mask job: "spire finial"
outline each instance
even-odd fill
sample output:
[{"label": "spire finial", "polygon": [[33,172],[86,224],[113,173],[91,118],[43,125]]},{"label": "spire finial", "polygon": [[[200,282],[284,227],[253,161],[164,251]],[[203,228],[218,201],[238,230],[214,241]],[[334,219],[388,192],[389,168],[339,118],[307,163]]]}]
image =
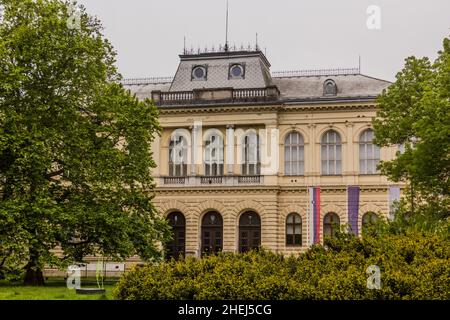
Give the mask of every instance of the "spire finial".
[{"label": "spire finial", "polygon": [[228,0],[227,0],[226,15],[226,38],[225,42],[224,51],[228,51],[228,23],[229,9]]},{"label": "spire finial", "polygon": [[361,71],[361,55],[359,55],[358,68],[358,72],[360,75]]},{"label": "spire finial", "polygon": [[258,33],[256,33],[256,45],[255,46],[257,52],[259,50],[258,41]]}]

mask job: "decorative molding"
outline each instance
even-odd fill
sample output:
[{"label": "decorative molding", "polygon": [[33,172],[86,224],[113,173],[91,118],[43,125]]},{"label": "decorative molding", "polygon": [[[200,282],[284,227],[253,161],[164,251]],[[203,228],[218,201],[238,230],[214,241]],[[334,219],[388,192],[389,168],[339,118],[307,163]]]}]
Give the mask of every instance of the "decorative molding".
[{"label": "decorative molding", "polygon": [[183,202],[178,200],[173,199],[166,202],[164,201],[158,202],[160,201],[155,201],[155,206],[157,210],[161,215],[166,216],[170,213],[175,211],[179,211],[183,213],[185,216],[188,214],[189,210],[188,206]]},{"label": "decorative molding", "polygon": [[[360,205],[358,212],[359,219],[362,219],[362,217],[365,213],[369,212],[373,212],[377,214],[381,213],[380,212],[384,215],[385,215],[384,210],[382,210],[380,206],[377,205],[372,202],[365,202],[364,204]],[[361,200],[360,198],[360,202],[361,204]]]},{"label": "decorative molding", "polygon": [[355,105],[351,104],[340,104],[338,105],[334,104],[330,105],[328,104],[288,104],[290,105],[283,104],[273,105],[275,104],[265,105],[260,104],[258,105],[252,105],[248,104],[244,105],[228,105],[206,106],[183,106],[159,108],[160,115],[173,114],[184,114],[207,113],[218,113],[241,112],[246,112],[251,113],[272,111],[281,113],[286,112],[296,112],[325,111],[346,110],[344,111],[365,110],[376,110],[376,105],[372,103],[368,104],[359,104]]},{"label": "decorative molding", "polygon": [[348,138],[344,129],[337,125],[331,124],[327,124],[329,125],[325,126],[318,131],[315,132],[314,140],[316,144],[321,144],[323,135],[330,130],[336,131],[340,136],[341,140],[341,144],[343,144],[347,143]]},{"label": "decorative molding", "polygon": [[263,219],[266,214],[266,212],[265,208],[261,203],[254,200],[242,200],[244,201],[237,202],[233,207],[233,215],[236,220],[240,215],[246,211],[254,211],[260,215],[261,219]]},{"label": "decorative molding", "polygon": [[196,212],[200,215],[202,215],[209,211],[216,211],[220,213],[223,216],[226,211],[226,207],[224,205],[221,201],[213,200],[209,200],[203,201],[198,204],[196,208]]},{"label": "decorative molding", "polygon": [[282,209],[281,212],[281,217],[283,221],[284,222],[289,214],[292,213],[296,213],[300,215],[303,223],[306,223],[307,213],[307,209],[306,209],[308,204],[306,202],[306,207],[301,207],[298,205],[290,204]]},{"label": "decorative molding", "polygon": [[346,121],[345,124],[346,127],[354,127],[355,124],[352,122]]},{"label": "decorative molding", "polygon": [[340,205],[332,204],[328,203],[324,204],[321,203],[321,224],[323,224],[323,220],[326,214],[330,212],[334,212],[335,213],[339,216],[340,220],[340,224],[346,223],[347,220],[346,211],[343,207],[344,207],[344,205]]},{"label": "decorative molding", "polygon": [[247,193],[265,193],[278,192],[280,187],[278,186],[263,186],[265,185],[253,186],[212,186],[208,185],[204,187],[193,186],[191,187],[156,187],[156,194],[168,193],[169,194],[174,193],[179,194],[186,193],[184,194],[197,193],[201,193],[205,192],[210,193],[234,193],[238,194]]},{"label": "decorative molding", "polygon": [[[247,187],[239,186],[234,187],[232,186],[221,186],[193,187],[189,188],[185,187],[156,187],[156,196],[167,195],[174,195],[172,194],[180,195],[203,194],[241,194],[245,193],[250,194],[278,194],[284,192],[302,194],[307,192],[307,186],[301,185],[292,186],[288,185],[268,186],[261,185],[259,186],[245,186]],[[385,184],[381,185],[360,185],[361,193],[387,193],[388,191],[388,186]],[[319,185],[323,193],[347,193],[347,185]]]},{"label": "decorative molding", "polygon": [[280,189],[280,194],[281,192],[292,193],[296,193],[307,194],[308,190],[306,186],[281,186]]},{"label": "decorative molding", "polygon": [[286,137],[292,132],[296,132],[300,134],[302,136],[304,145],[309,144],[310,142],[310,136],[307,131],[304,131],[301,125],[297,123],[297,126],[291,126],[283,130],[280,129],[279,134],[279,146],[284,147]]}]

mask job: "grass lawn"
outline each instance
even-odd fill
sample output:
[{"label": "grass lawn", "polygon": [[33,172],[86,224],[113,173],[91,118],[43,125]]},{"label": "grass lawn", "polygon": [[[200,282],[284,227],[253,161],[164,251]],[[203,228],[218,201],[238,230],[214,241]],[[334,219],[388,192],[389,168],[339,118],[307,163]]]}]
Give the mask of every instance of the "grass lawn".
[{"label": "grass lawn", "polygon": [[[112,295],[112,291],[115,285],[113,284],[105,284],[106,293],[104,295],[100,294],[94,295],[84,295],[76,294],[75,289],[71,290],[67,288],[64,282],[60,281],[58,282],[48,282],[46,286],[42,287],[32,287],[20,285],[16,285],[4,283],[0,283],[0,300],[108,300],[113,299]],[[82,287],[93,288],[97,288],[96,284],[89,284],[83,285],[82,281]]]}]

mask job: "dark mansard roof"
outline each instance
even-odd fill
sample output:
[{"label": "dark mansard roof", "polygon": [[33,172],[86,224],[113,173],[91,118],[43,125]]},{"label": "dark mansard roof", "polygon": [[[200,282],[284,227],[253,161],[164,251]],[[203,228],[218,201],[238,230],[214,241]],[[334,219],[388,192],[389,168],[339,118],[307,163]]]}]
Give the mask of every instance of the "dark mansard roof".
[{"label": "dark mansard roof", "polygon": [[264,54],[259,51],[220,52],[197,54],[186,54],[180,55],[180,63],[174,78],[127,79],[122,82],[125,87],[131,90],[139,99],[152,98],[161,105],[169,104],[188,105],[207,102],[247,102],[277,101],[281,102],[292,101],[305,101],[373,99],[391,84],[390,82],[360,74],[359,69],[336,69],[281,72],[270,73],[270,64]]}]

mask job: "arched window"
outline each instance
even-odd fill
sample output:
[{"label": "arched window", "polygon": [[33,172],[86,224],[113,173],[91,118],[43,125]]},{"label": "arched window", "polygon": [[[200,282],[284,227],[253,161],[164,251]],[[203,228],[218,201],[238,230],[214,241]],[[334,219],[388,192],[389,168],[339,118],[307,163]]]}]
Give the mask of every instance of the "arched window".
[{"label": "arched window", "polygon": [[380,160],[380,148],[373,143],[374,136],[374,132],[371,128],[366,130],[360,135],[359,144],[359,168],[360,174],[375,174],[377,171],[377,166]]},{"label": "arched window", "polygon": [[202,220],[201,233],[201,242],[202,250],[201,248],[202,255],[205,255],[222,251],[223,239],[223,219],[219,212],[212,211],[205,214]]},{"label": "arched window", "polygon": [[333,80],[329,79],[328,79],[324,82],[323,89],[323,94],[326,96],[335,96],[337,93],[337,88],[336,84]]},{"label": "arched window", "polygon": [[239,252],[244,252],[248,251],[252,249],[258,249],[260,245],[261,241],[261,221],[259,215],[255,212],[247,212],[242,214],[239,220]]},{"label": "arched window", "polygon": [[337,175],[341,174],[341,156],[342,152],[341,139],[340,134],[333,130],[329,130],[322,136],[321,145],[321,166],[323,175]]},{"label": "arched window", "polygon": [[378,215],[373,212],[367,212],[363,215],[362,220],[362,227],[364,231],[364,228],[375,223],[379,218],[378,219]]},{"label": "arched window", "polygon": [[323,225],[323,231],[324,237],[334,237],[336,232],[338,229],[340,224],[340,220],[338,215],[336,213],[330,212],[325,215]]},{"label": "arched window", "polygon": [[223,140],[221,136],[217,134],[212,134],[208,136],[205,142],[204,160],[205,166],[205,176],[218,176],[223,175],[224,169],[224,145]]},{"label": "arched window", "polygon": [[295,213],[292,213],[287,216],[286,221],[286,245],[297,246],[301,246],[302,244],[302,220],[299,214]]},{"label": "arched window", "polygon": [[186,226],[185,219],[184,215],[180,212],[173,212],[168,215],[167,219],[172,229],[172,240],[166,244],[166,258],[168,259],[172,258],[177,259],[185,255],[185,230]]},{"label": "arched window", "polygon": [[304,175],[304,142],[303,137],[300,133],[296,132],[292,132],[287,135],[285,141],[284,166],[285,171],[285,175]]},{"label": "arched window", "polygon": [[254,132],[250,132],[244,137],[243,142],[243,152],[242,175],[259,175],[260,173],[261,160],[260,159],[260,145],[259,136]]},{"label": "arched window", "polygon": [[186,138],[180,135],[174,135],[171,140],[169,146],[169,176],[187,176],[188,149],[188,144]]}]

